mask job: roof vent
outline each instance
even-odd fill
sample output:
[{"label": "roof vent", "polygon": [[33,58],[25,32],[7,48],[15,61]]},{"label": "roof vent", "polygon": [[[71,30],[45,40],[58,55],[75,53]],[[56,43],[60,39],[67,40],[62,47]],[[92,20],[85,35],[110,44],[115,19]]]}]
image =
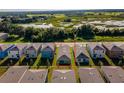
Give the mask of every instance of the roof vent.
[{"label": "roof vent", "polygon": [[65,80],[68,78],[66,77],[60,77],[60,79]]}]

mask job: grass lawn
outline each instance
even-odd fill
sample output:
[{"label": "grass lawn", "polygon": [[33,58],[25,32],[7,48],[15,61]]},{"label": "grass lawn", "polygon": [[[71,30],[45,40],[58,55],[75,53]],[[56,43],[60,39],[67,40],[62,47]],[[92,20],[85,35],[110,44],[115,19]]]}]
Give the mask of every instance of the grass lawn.
[{"label": "grass lawn", "polygon": [[26,40],[22,37],[17,36],[19,35],[9,35],[9,38],[7,40],[1,41],[0,42],[1,43],[20,43],[31,42],[28,40]]},{"label": "grass lawn", "polygon": [[115,66],[115,65],[111,59],[106,55],[105,54],[105,58],[107,61],[111,66]]},{"label": "grass lawn", "polygon": [[41,60],[41,54],[39,54],[36,60],[33,65],[33,66],[30,67],[33,68],[39,67],[39,63]]},{"label": "grass lawn", "polygon": [[112,36],[114,37],[110,36],[96,36],[94,40],[95,41],[124,41],[124,36]]},{"label": "grass lawn", "polygon": [[23,60],[25,59],[25,55],[23,55],[18,61],[15,65],[16,66],[17,66],[21,65]]},{"label": "grass lawn", "polygon": [[3,64],[7,59],[8,61],[8,56],[4,58],[5,59],[0,60],[0,65]]},{"label": "grass lawn", "polygon": [[95,65],[92,58],[88,48],[86,48],[88,52],[90,57],[89,58],[89,65],[91,66],[95,66]]},{"label": "grass lawn", "polygon": [[54,68],[57,64],[57,59],[58,51],[58,47],[56,47],[56,49],[53,61],[52,66],[54,66]]},{"label": "grass lawn", "polygon": [[1,76],[7,71],[7,67],[1,66],[0,67],[0,76]]},{"label": "grass lawn", "polygon": [[75,60],[73,52],[73,48],[71,46],[70,50],[71,56],[71,64],[72,66],[76,66],[75,61]]},{"label": "grass lawn", "polygon": [[71,46],[70,50],[71,56],[71,65],[74,71],[75,71],[76,81],[79,82],[79,80],[78,69],[75,63],[75,60],[73,52],[73,48]]},{"label": "grass lawn", "polygon": [[14,59],[6,58],[6,60],[2,59],[4,60],[0,65],[1,66],[11,66],[15,65],[18,61],[18,59]]},{"label": "grass lawn", "polygon": [[[114,37],[110,36],[96,36],[92,39],[84,38],[86,39],[79,37],[77,37],[76,40],[78,42],[115,42],[124,41],[124,36],[112,36]],[[66,39],[65,38],[64,42],[74,42],[74,40],[70,38]]]}]

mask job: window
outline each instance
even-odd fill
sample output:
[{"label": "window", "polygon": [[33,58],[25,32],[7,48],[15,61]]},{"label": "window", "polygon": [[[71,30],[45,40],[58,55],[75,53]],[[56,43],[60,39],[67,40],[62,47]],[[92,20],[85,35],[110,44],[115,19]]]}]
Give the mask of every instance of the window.
[{"label": "window", "polygon": [[104,54],[104,49],[103,52]]},{"label": "window", "polygon": [[81,60],[82,59],[78,59],[79,63]]},{"label": "window", "polygon": [[26,56],[29,57],[28,53]]},{"label": "window", "polygon": [[64,61],[62,60],[60,60],[60,64],[64,64]]},{"label": "window", "polygon": [[96,58],[96,54],[94,54],[93,57]]},{"label": "window", "polygon": [[19,57],[18,53],[16,56]]}]

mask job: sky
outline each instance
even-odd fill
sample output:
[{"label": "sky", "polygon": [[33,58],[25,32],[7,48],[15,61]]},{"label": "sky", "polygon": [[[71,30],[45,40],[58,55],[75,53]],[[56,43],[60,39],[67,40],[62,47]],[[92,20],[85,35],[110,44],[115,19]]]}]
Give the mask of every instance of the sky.
[{"label": "sky", "polygon": [[0,9],[49,9],[47,10],[52,9],[56,10],[61,9],[67,9],[65,10],[72,9],[124,9],[124,0],[0,0]]}]

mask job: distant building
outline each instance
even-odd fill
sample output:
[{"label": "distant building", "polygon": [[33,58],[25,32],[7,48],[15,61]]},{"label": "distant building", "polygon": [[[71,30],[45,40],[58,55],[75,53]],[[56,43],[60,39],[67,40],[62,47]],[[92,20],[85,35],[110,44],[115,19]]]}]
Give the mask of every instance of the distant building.
[{"label": "distant building", "polygon": [[26,44],[22,43],[24,44],[19,44],[15,45],[9,49],[8,53],[8,57],[11,58],[19,59],[24,53],[26,48]]},{"label": "distant building", "polygon": [[8,37],[8,33],[0,33],[0,40],[6,40]]},{"label": "distant building", "polygon": [[21,26],[26,27],[24,28],[31,27],[37,28],[41,28],[48,29],[46,28],[51,28],[55,27],[51,24],[47,24],[43,23],[44,24],[21,24]]},{"label": "distant building", "polygon": [[80,79],[80,82],[83,83],[104,83],[104,81],[98,70],[95,68],[84,68],[80,67],[78,71]]},{"label": "distant building", "polygon": [[42,58],[53,59],[55,51],[55,44],[53,43],[43,43],[42,45],[41,52]]},{"label": "distant building", "polygon": [[71,64],[71,60],[70,47],[67,45],[61,45],[58,49],[57,60],[57,64],[62,65],[70,65]]},{"label": "distant building", "polygon": [[120,58],[118,59],[122,58],[124,52],[123,51],[121,47],[113,43],[103,43],[103,45],[106,50],[106,54],[111,58]]},{"label": "distant building", "polygon": [[106,51],[105,51],[104,47],[100,44],[91,43],[87,45],[87,46],[92,57],[92,58],[96,59],[97,58],[104,58],[105,54]]},{"label": "distant building", "polygon": [[102,72],[107,81],[107,82],[114,83],[124,83],[124,71],[121,67],[117,66],[102,66],[101,69]]},{"label": "distant building", "polygon": [[0,22],[3,21],[2,17],[1,19],[0,17]]},{"label": "distant building", "polygon": [[76,83],[76,81],[75,72],[72,70],[53,70],[51,81],[51,83]]},{"label": "distant building", "polygon": [[86,48],[83,47],[83,46],[76,44],[74,47],[74,53],[76,60],[76,62],[81,63],[89,63],[89,55],[86,49]]}]

